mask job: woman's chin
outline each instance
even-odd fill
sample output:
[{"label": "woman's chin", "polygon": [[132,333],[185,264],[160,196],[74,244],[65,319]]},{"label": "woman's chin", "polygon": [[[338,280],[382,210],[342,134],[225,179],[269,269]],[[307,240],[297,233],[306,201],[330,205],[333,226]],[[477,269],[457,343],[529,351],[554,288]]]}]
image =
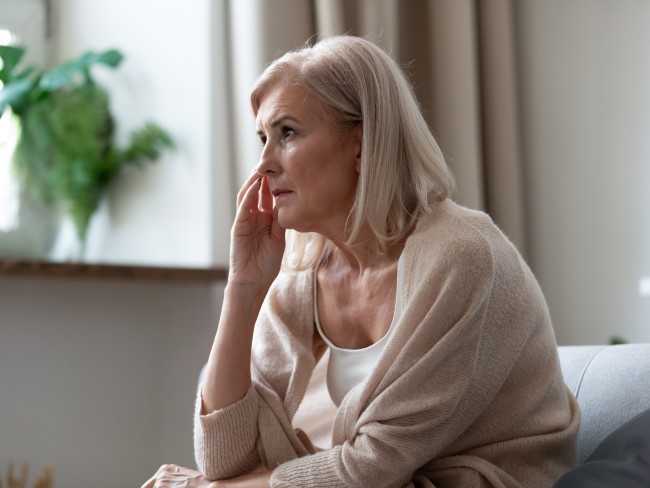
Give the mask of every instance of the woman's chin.
[{"label": "woman's chin", "polygon": [[283,229],[292,230],[296,230],[294,224],[295,224],[294,220],[290,217],[284,209],[279,209],[277,219],[279,224]]},{"label": "woman's chin", "polygon": [[292,212],[287,209],[278,209],[278,222],[280,226],[284,229],[289,230],[294,230],[300,232],[309,232],[305,228],[304,222],[296,215],[292,215]]}]

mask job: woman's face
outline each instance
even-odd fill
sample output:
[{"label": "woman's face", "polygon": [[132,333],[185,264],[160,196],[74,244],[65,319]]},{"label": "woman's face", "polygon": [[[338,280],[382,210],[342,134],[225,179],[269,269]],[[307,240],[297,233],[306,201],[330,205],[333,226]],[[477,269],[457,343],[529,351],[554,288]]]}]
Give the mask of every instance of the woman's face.
[{"label": "woman's face", "polygon": [[277,83],[269,88],[261,100],[256,122],[263,149],[257,171],[266,177],[275,199],[279,222],[282,227],[305,232],[316,232],[333,237],[341,233],[355,198],[360,162],[361,138],[361,126],[343,135],[330,123],[306,91],[299,87]]}]

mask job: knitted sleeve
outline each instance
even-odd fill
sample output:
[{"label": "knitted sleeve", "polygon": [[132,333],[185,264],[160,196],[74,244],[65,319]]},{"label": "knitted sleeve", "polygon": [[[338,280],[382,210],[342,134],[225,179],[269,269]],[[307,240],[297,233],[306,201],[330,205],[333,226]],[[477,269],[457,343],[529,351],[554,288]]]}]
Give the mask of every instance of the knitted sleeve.
[{"label": "knitted sleeve", "polygon": [[312,348],[313,328],[313,311],[310,288],[310,274],[280,274],[268,294],[256,323],[252,348],[251,387],[241,400],[225,408],[202,416],[200,392],[197,399],[194,427],[194,446],[197,465],[207,478],[213,480],[232,478],[249,472],[260,465],[270,470],[281,463],[313,452],[313,447],[308,440],[293,429],[291,421],[306,389],[315,361]]},{"label": "knitted sleeve", "polygon": [[257,425],[257,418],[259,410],[258,398],[252,386],[241,400],[225,408],[206,415],[201,415],[201,397],[200,388],[197,396],[194,432],[194,448],[197,465],[207,478],[213,480],[229,478],[252,471],[261,461],[255,449],[258,434]]}]

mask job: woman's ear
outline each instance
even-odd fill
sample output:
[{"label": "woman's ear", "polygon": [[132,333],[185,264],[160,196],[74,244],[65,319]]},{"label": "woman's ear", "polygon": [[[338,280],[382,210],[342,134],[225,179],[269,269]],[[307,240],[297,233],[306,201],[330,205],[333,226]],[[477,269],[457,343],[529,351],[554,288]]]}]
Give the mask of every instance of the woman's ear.
[{"label": "woman's ear", "polygon": [[363,128],[362,124],[360,124],[352,130],[355,143],[355,147],[357,152],[355,162],[355,169],[357,173],[360,173],[361,166],[361,162],[362,142]]}]

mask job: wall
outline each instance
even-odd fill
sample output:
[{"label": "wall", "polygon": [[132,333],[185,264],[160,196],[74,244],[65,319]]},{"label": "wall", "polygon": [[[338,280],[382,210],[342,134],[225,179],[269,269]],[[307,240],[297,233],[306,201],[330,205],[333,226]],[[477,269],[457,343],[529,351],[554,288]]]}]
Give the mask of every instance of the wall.
[{"label": "wall", "polygon": [[223,290],[220,284],[210,286],[205,284],[18,278],[0,278],[0,473],[4,472],[8,461],[30,462],[34,474],[48,464],[56,467],[55,486],[69,488],[123,488],[140,486],[164,462],[193,467],[192,428],[193,404],[198,373],[207,358],[216,326]]},{"label": "wall", "polygon": [[650,137],[650,3],[636,0],[609,1],[605,0],[524,0],[517,3],[523,126],[531,263],[547,296],[560,344],[606,343],[614,334],[636,342],[650,342],[650,299],[639,296],[639,279],[650,274]]}]

